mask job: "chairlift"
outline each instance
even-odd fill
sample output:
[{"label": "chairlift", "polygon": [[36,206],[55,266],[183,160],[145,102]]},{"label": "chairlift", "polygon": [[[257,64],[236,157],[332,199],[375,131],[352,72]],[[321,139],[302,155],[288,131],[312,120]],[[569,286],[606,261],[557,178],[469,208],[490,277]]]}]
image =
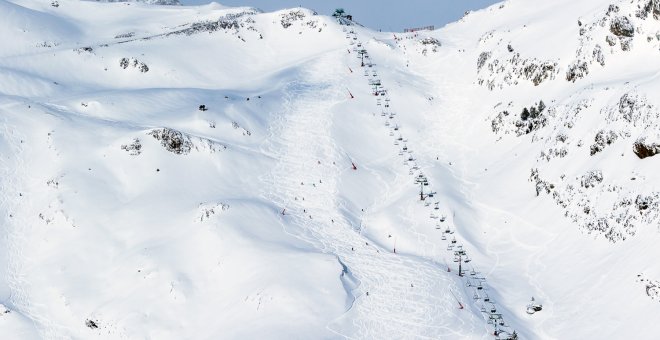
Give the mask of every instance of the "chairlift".
[{"label": "chairlift", "polygon": [[446,218],[445,214],[444,216],[443,214],[440,219],[441,222],[444,222]]},{"label": "chairlift", "polygon": [[[446,240],[446,236],[443,234],[441,237],[442,240]],[[438,226],[436,229],[440,229]]]},{"label": "chairlift", "polygon": [[457,242],[455,238],[455,236],[451,241],[452,244],[456,244]]},{"label": "chairlift", "polygon": [[407,151],[408,150],[407,146],[404,145],[403,150],[403,151]]},{"label": "chairlift", "polygon": [[476,300],[480,299],[479,295],[475,292],[473,296],[473,299]]},{"label": "chairlift", "polygon": [[400,142],[396,141],[395,140],[394,145],[398,145],[397,146],[400,144],[398,143]]}]

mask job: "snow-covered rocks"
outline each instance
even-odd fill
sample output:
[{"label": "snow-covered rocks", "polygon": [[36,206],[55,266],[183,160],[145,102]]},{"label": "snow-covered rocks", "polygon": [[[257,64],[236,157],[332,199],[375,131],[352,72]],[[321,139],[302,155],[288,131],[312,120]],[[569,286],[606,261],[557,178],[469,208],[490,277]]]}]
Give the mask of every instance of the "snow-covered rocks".
[{"label": "snow-covered rocks", "polygon": [[143,73],[145,73],[149,71],[149,67],[143,62],[139,61],[138,59],[133,57],[129,58],[120,58],[119,65],[122,69],[126,69],[130,66],[137,69],[138,70]]}]

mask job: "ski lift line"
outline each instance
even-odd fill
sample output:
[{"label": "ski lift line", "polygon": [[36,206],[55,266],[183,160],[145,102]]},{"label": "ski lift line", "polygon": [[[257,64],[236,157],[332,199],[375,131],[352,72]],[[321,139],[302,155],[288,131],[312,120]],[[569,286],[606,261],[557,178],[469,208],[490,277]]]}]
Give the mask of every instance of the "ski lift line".
[{"label": "ski lift line", "polygon": [[[470,277],[474,278],[477,282],[475,286],[471,284],[475,291],[475,296],[480,299],[491,304],[493,306],[487,312],[493,313],[498,310],[495,305],[484,291],[485,287],[481,283],[486,281],[484,277],[476,277],[478,273],[473,265],[469,272],[470,276],[461,275],[463,271],[459,264],[459,276],[469,281]],[[385,107],[389,109],[390,98],[379,79],[376,79],[377,75],[375,68],[372,68],[373,72],[373,79],[369,79],[369,85],[374,86],[374,94],[379,97],[385,97]],[[463,261],[467,263],[471,261],[466,252],[462,249],[462,245],[456,243],[455,237],[454,236],[447,248],[448,251],[453,251],[454,247],[461,250],[459,257],[459,261],[462,265]],[[434,192],[425,195],[423,191],[424,185],[429,185],[428,180],[425,182],[415,182],[420,185],[420,198],[423,200],[428,197],[433,197]],[[511,334],[511,332],[499,329],[498,329],[498,322],[493,322],[497,332],[500,334]],[[459,305],[459,309],[463,309],[464,307],[453,291],[450,291],[453,296]],[[453,233],[448,226],[446,232],[442,234],[442,239],[447,241],[446,234],[453,234]],[[499,315],[499,326],[509,327],[504,322],[500,313]],[[419,168],[416,163],[410,170],[410,175],[413,175],[413,170],[418,170]],[[409,149],[405,144],[399,153],[401,155]],[[368,58],[366,50],[358,52],[362,55]],[[447,216],[443,214],[440,218],[440,222],[444,222]],[[382,106],[381,98],[377,98],[377,106]],[[452,270],[447,264],[446,258],[443,259],[448,271]],[[439,209],[439,202],[435,202],[436,209]],[[396,252],[396,238],[395,240],[393,251]],[[376,65],[372,63],[368,63],[367,66],[372,67]],[[365,69],[365,76],[369,75],[369,71]],[[396,140],[407,143],[407,139],[402,140],[398,139]],[[389,118],[392,119],[395,115],[390,113]],[[387,120],[384,125],[391,126]],[[478,295],[477,291],[482,292],[483,296]],[[452,212],[454,219],[455,217],[455,211]],[[387,115],[384,111],[382,115],[383,116]],[[397,125],[395,130],[398,130],[398,123]],[[409,159],[413,157],[411,156],[406,158]],[[353,40],[357,40],[355,36]],[[428,207],[428,202],[425,202]]]}]

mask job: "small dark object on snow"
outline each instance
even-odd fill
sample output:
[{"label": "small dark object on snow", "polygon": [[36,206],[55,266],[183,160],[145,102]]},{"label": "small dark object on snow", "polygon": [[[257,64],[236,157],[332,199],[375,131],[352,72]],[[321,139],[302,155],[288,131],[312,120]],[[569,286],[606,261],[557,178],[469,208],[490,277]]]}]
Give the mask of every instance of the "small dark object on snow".
[{"label": "small dark object on snow", "polygon": [[86,326],[92,329],[97,329],[98,327],[98,326],[95,321],[88,319],[87,319],[85,323]]},{"label": "small dark object on snow", "polygon": [[207,111],[207,109],[205,105],[199,105],[199,110],[202,111]]}]

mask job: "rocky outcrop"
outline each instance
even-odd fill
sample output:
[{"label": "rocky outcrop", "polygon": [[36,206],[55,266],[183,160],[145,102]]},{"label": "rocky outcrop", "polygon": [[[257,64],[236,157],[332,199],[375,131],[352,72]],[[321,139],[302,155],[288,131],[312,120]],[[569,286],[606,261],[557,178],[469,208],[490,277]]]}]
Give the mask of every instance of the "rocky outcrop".
[{"label": "rocky outcrop", "polygon": [[648,158],[646,157],[651,157],[659,153],[660,153],[660,144],[647,142],[645,138],[639,138],[633,145],[633,150],[636,155],[641,159]]},{"label": "rocky outcrop", "polygon": [[161,145],[169,151],[180,155],[184,155],[189,153],[192,147],[192,144],[189,138],[185,136],[179,131],[168,128],[163,128],[152,130],[149,134],[161,142]]},{"label": "rocky outcrop", "polygon": [[610,27],[610,32],[619,37],[628,37],[630,38],[634,36],[635,30],[633,25],[627,17],[623,16],[615,17],[611,22]]}]

